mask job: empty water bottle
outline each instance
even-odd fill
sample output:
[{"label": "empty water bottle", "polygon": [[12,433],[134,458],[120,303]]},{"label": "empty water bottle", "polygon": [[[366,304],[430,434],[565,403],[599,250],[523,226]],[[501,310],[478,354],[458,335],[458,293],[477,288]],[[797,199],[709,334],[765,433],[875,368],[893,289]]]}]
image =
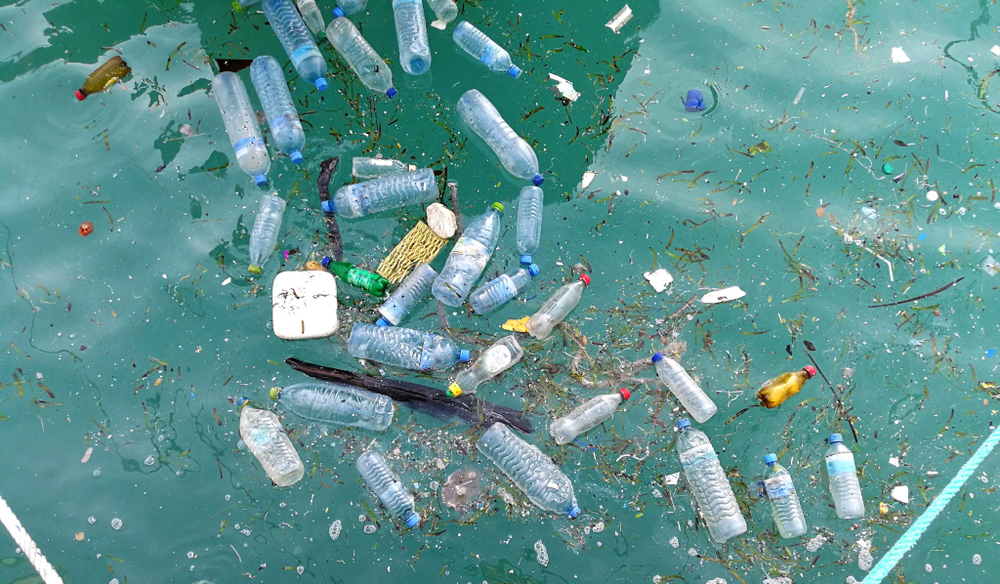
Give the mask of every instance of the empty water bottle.
[{"label": "empty water bottle", "polygon": [[443,31],[448,24],[456,18],[458,13],[458,8],[455,0],[428,0],[428,4],[435,14],[438,19],[431,25]]},{"label": "empty water bottle", "polygon": [[565,285],[555,292],[528,321],[527,328],[530,335],[540,340],[546,339],[551,333],[555,326],[562,322],[565,318],[577,305],[581,299],[584,288],[590,285],[590,277],[586,274],[582,274],[579,280]]},{"label": "empty water bottle", "polygon": [[576,408],[566,415],[555,420],[550,426],[550,434],[557,444],[563,445],[569,443],[578,436],[587,432],[612,417],[619,404],[630,398],[630,393],[625,387],[615,393],[603,395],[592,398]]},{"label": "empty water bottle", "polygon": [[703,423],[710,419],[717,411],[717,406],[704,392],[688,373],[685,368],[676,361],[658,351],[652,358],[658,376],[668,387],[681,404],[696,421]]},{"label": "empty water bottle", "polygon": [[392,400],[386,396],[370,392],[360,388],[339,383],[320,381],[307,381],[284,388],[274,387],[269,393],[271,399],[279,401],[288,409],[298,415],[316,421],[377,431],[385,430],[392,422],[394,412]]},{"label": "empty water bottle", "polygon": [[405,72],[415,76],[425,73],[430,69],[431,59],[422,0],[393,0],[392,4],[401,66]]},{"label": "empty water bottle", "polygon": [[266,410],[259,410],[245,405],[247,399],[243,397],[239,425],[240,435],[249,450],[258,460],[269,478],[279,487],[292,486],[304,476],[304,467],[298,454],[275,414]]},{"label": "empty water bottle", "polygon": [[274,141],[279,150],[288,155],[293,163],[299,164],[303,163],[302,150],[305,144],[305,135],[297,112],[286,83],[282,69],[277,60],[270,56],[260,56],[253,60],[250,69],[252,82],[262,106]]},{"label": "empty water bottle", "polygon": [[375,451],[369,451],[359,457],[356,466],[361,476],[369,487],[378,497],[389,513],[393,516],[404,522],[406,526],[411,528],[417,526],[420,520],[419,515],[414,512],[414,500],[411,494],[405,489],[393,470],[379,453]]},{"label": "empty water bottle", "polygon": [[358,178],[369,179],[379,178],[396,174],[415,171],[417,167],[413,165],[409,165],[399,160],[392,159],[361,157],[354,157],[352,161],[352,175]]},{"label": "empty water bottle", "polygon": [[212,90],[224,121],[227,133],[239,166],[245,172],[250,175],[258,186],[264,186],[267,182],[266,174],[270,166],[270,159],[253,109],[245,86],[242,80],[237,74],[230,72],[223,72],[213,77]]},{"label": "empty water bottle", "polygon": [[324,91],[327,87],[325,76],[327,72],[326,63],[305,23],[290,0],[263,0],[263,11],[271,26],[286,52],[299,76],[308,82],[314,84],[319,91]]},{"label": "empty water bottle", "polygon": [[509,53],[476,27],[466,21],[462,21],[457,26],[453,34],[454,41],[465,51],[495,72],[505,73],[514,78],[519,77],[522,71],[513,64]]},{"label": "empty water bottle", "polygon": [[334,17],[336,18],[340,16],[355,14],[365,10],[368,0],[338,0],[337,3],[338,8],[334,10]]},{"label": "empty water bottle", "polygon": [[557,513],[565,513],[571,518],[576,518],[580,512],[572,484],[567,476],[554,464],[550,458],[533,445],[529,444],[515,434],[506,426],[499,422],[493,424],[477,442],[477,448],[508,476],[516,486],[522,490],[532,503],[544,509]]},{"label": "empty water bottle", "polygon": [[842,435],[836,433],[829,436],[829,447],[825,456],[826,466],[829,479],[829,488],[834,502],[837,515],[840,519],[852,519],[864,517],[864,503],[857,473],[855,459],[850,449],[844,445]]},{"label": "empty water bottle", "polygon": [[453,383],[449,387],[448,392],[453,397],[466,393],[474,393],[480,384],[492,378],[520,361],[524,353],[514,334],[500,339],[479,356],[473,366],[460,372]]},{"label": "empty water bottle", "polygon": [[517,215],[516,244],[520,255],[520,263],[525,266],[532,264],[532,255],[540,243],[544,205],[544,197],[543,192],[538,186],[527,186],[521,189],[519,197]]},{"label": "empty water bottle", "polygon": [[492,254],[499,237],[501,219],[504,208],[502,204],[494,202],[489,210],[469,224],[454,246],[432,288],[434,296],[443,304],[454,307],[462,306],[472,287],[481,275]]},{"label": "empty water bottle", "polygon": [[363,37],[351,21],[345,17],[336,15],[339,11],[335,10],[335,17],[327,27],[327,37],[330,42],[359,78],[363,84],[375,91],[384,92],[390,98],[394,97],[397,92],[393,86],[391,69]]},{"label": "empty water bottle", "polygon": [[318,38],[320,34],[324,32],[325,24],[321,11],[317,5],[316,0],[296,0],[296,4],[303,20],[311,32]]},{"label": "empty water bottle", "polygon": [[421,301],[429,295],[432,283],[438,274],[426,263],[420,263],[407,276],[379,309],[380,316],[375,324],[380,326],[398,325],[401,320]]},{"label": "empty water bottle", "polygon": [[478,90],[473,89],[464,93],[458,102],[457,107],[460,117],[498,156],[503,166],[515,177],[531,180],[538,187],[545,179],[540,175],[537,157],[530,145],[516,134],[504,120],[492,103]]},{"label": "empty water bottle", "polygon": [[249,250],[250,254],[250,264],[247,271],[252,274],[258,275],[262,273],[262,267],[265,262],[274,251],[279,233],[286,204],[276,193],[262,195],[260,206],[250,236]]},{"label": "empty water bottle", "polygon": [[439,194],[437,184],[432,170],[424,168],[414,171],[371,180],[344,186],[338,189],[332,199],[322,202],[322,211],[329,213],[336,213],[343,217],[354,218],[406,206],[431,202],[438,198]]},{"label": "empty water bottle", "polygon": [[324,257],[321,261],[321,265],[329,270],[336,275],[343,281],[362,289],[366,292],[372,295],[380,298],[385,296],[386,289],[390,286],[387,279],[379,275],[357,267],[347,262],[338,262],[329,257]]},{"label": "empty water bottle", "polygon": [[807,530],[807,524],[793,483],[789,473],[786,469],[777,463],[777,457],[774,453],[765,455],[764,461],[767,466],[764,483],[765,492],[771,503],[772,516],[781,538],[793,538],[805,534]]},{"label": "empty water bottle", "polygon": [[539,273],[539,268],[535,263],[521,268],[513,275],[503,274],[494,279],[489,281],[469,296],[469,304],[477,314],[481,315],[490,313],[513,298]]},{"label": "empty water bottle", "polygon": [[459,350],[457,346],[449,340],[431,333],[400,327],[385,327],[359,322],[353,325],[348,341],[348,353],[358,359],[365,359],[409,369],[425,371],[443,370],[452,367],[459,361],[466,362],[471,358],[468,350]]},{"label": "empty water bottle", "polygon": [[678,421],[677,449],[686,480],[690,486],[712,538],[719,543],[746,532],[747,525],[731,487],[712,444],[702,431],[692,428],[688,419],[684,418]]}]

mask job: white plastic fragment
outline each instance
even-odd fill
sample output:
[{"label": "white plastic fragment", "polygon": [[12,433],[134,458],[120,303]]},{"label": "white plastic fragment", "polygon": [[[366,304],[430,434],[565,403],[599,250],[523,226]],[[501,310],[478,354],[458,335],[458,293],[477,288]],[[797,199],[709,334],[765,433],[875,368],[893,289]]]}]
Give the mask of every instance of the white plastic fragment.
[{"label": "white plastic fragment", "polygon": [[728,302],[744,297],[747,293],[737,286],[728,288],[714,291],[701,297],[701,302],[708,304],[714,304]]},{"label": "white plastic fragment", "polygon": [[626,4],[605,26],[609,27],[615,34],[619,34],[620,29],[632,18],[632,11],[628,5]]},{"label": "white plastic fragment", "polygon": [[901,47],[893,47],[891,51],[891,57],[893,63],[905,63],[910,62],[910,58],[906,54]]},{"label": "white plastic fragment", "polygon": [[930,190],[926,193],[926,197],[928,201],[934,202],[934,201],[938,200],[939,196],[939,194],[934,190]]},{"label": "white plastic fragment", "polygon": [[436,29],[441,30],[445,30],[448,23],[439,19],[437,19],[430,23],[430,26]]},{"label": "white plastic fragment", "polygon": [[272,318],[274,334],[280,338],[288,340],[320,338],[329,336],[338,329],[337,308],[337,289],[335,277],[329,271],[282,271],[273,280],[272,305]]},{"label": "white plastic fragment", "polygon": [[93,452],[93,448],[92,447],[88,447],[84,455],[81,460],[81,463],[85,463],[88,462]]},{"label": "white plastic fragment", "polygon": [[984,260],[981,265],[981,269],[987,274],[992,277],[999,273],[1000,273],[1000,262],[999,262],[991,256],[987,256]]},{"label": "white plastic fragment", "polygon": [[871,569],[873,562],[873,556],[871,553],[871,540],[860,539],[858,543],[860,549],[858,557],[858,567],[863,571],[868,571]]},{"label": "white plastic fragment", "polygon": [[426,212],[428,226],[437,236],[447,239],[453,237],[457,229],[457,223],[456,218],[453,212],[441,203],[433,203],[427,207]]},{"label": "white plastic fragment", "polygon": [[591,171],[586,171],[583,175],[581,182],[581,189],[586,189],[592,182],[598,173]]},{"label": "white plastic fragment", "polygon": [[575,102],[580,97],[581,93],[575,90],[573,83],[561,77],[551,73],[549,73],[548,79],[556,81],[557,83],[556,87],[552,88],[553,92],[570,101]]},{"label": "white plastic fragment", "polygon": [[663,268],[650,272],[645,272],[643,275],[657,293],[663,292],[665,290],[669,287],[673,280],[673,276]]},{"label": "white plastic fragment", "polygon": [[678,472],[666,476],[665,479],[666,484],[672,486],[677,484],[679,479],[680,473]]},{"label": "white plastic fragment", "polygon": [[900,463],[899,462],[899,458],[894,456],[890,456],[889,459],[889,464],[895,466],[895,467],[899,467]]},{"label": "white plastic fragment", "polygon": [[893,487],[890,494],[893,499],[901,503],[905,504],[909,504],[909,491],[907,486],[903,485],[899,486]]},{"label": "white plastic fragment", "polygon": [[990,51],[996,56],[1000,57],[1000,46],[996,45]]},{"label": "white plastic fragment", "polygon": [[792,103],[792,105],[798,105],[798,104],[803,96],[806,89],[805,87],[801,87],[795,97]]}]

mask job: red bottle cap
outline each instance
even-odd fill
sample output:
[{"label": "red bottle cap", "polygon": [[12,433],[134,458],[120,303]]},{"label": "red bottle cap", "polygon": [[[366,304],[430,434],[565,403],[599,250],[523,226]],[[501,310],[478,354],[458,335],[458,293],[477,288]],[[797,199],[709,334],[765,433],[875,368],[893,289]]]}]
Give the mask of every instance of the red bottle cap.
[{"label": "red bottle cap", "polygon": [[810,379],[816,376],[817,372],[816,368],[810,365],[804,367],[803,370],[807,375],[809,379]]},{"label": "red bottle cap", "polygon": [[618,393],[620,394],[623,400],[623,401],[627,401],[631,396],[631,394],[629,390],[625,388],[621,388]]},{"label": "red bottle cap", "polygon": [[585,286],[586,287],[590,285],[591,281],[590,277],[586,274],[581,274],[580,279],[584,284]]},{"label": "red bottle cap", "polygon": [[80,101],[82,101],[87,97],[80,89],[76,90],[74,94],[76,98]]}]

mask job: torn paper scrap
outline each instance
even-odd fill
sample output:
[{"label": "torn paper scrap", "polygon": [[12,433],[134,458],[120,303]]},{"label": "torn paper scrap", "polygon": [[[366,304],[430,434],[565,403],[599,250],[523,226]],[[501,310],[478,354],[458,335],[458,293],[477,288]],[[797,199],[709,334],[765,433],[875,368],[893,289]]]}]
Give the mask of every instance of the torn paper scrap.
[{"label": "torn paper scrap", "polygon": [[592,182],[597,175],[597,172],[590,171],[586,171],[583,175],[581,182],[581,189],[586,189]]},{"label": "torn paper scrap", "polygon": [[645,272],[643,275],[657,293],[663,292],[665,290],[669,287],[673,280],[672,275],[662,268],[651,272]]},{"label": "torn paper scrap", "polygon": [[893,63],[905,63],[910,62],[910,58],[906,54],[901,47],[893,47],[891,50],[891,57]]},{"label": "torn paper scrap", "polygon": [[573,83],[561,77],[550,73],[548,79],[554,80],[558,83],[556,87],[552,88],[553,92],[570,101],[574,102],[582,95],[574,89]]},{"label": "torn paper scrap", "polygon": [[626,4],[605,26],[609,27],[615,34],[618,34],[620,30],[632,17],[632,11],[628,5]]},{"label": "torn paper scrap", "polygon": [[701,297],[701,302],[708,304],[712,304],[728,302],[744,297],[747,294],[737,286],[711,292]]}]

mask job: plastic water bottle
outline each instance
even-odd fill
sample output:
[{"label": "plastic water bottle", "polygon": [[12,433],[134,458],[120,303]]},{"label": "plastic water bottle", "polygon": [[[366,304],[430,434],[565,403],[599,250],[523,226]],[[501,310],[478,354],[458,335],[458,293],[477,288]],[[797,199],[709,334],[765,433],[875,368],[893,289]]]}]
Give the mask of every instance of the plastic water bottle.
[{"label": "plastic water bottle", "polygon": [[274,251],[279,233],[286,204],[276,193],[264,195],[261,199],[260,208],[255,219],[254,225],[250,235],[249,249],[250,253],[250,264],[248,268],[249,273],[257,275],[262,274],[262,267],[265,262]]},{"label": "plastic water bottle", "polygon": [[270,56],[260,56],[253,60],[250,68],[251,79],[266,116],[270,130],[278,149],[288,155],[293,163],[299,164],[303,163],[302,150],[305,144],[305,134],[299,117],[287,86],[282,69],[277,60]]},{"label": "plastic water bottle", "polygon": [[338,13],[336,9],[334,11],[335,18],[341,16],[355,14],[365,10],[368,0],[338,0],[337,5],[341,13]]},{"label": "plastic water bottle", "polygon": [[479,356],[473,366],[460,372],[453,383],[449,387],[448,392],[453,397],[466,393],[474,393],[480,384],[492,378],[520,361],[524,353],[514,334],[500,339]]},{"label": "plastic water bottle", "polygon": [[678,431],[677,448],[685,477],[690,486],[713,539],[720,543],[746,532],[747,526],[729,482],[708,437],[702,431],[692,428],[688,419],[684,418],[677,422]]},{"label": "plastic water bottle", "polygon": [[348,342],[348,353],[354,357],[415,370],[430,371],[446,369],[452,367],[457,361],[466,362],[471,358],[468,350],[459,350],[456,345],[446,338],[431,333],[400,327],[382,327],[370,324],[357,322],[353,326]]},{"label": "plastic water bottle", "polygon": [[693,379],[682,365],[669,357],[664,356],[661,352],[657,352],[652,358],[658,377],[663,381],[685,409],[698,423],[703,423],[709,420],[717,411],[717,406]]},{"label": "plastic water bottle", "polygon": [[852,519],[864,517],[864,503],[853,454],[849,448],[843,444],[843,437],[836,433],[829,436],[829,442],[830,446],[825,456],[830,491],[833,498],[837,515],[841,519]]},{"label": "plastic water bottle", "polygon": [[489,210],[469,224],[454,246],[432,288],[434,296],[443,304],[454,307],[462,306],[472,287],[481,275],[492,254],[499,237],[501,219],[504,208],[502,204],[494,202]]},{"label": "plastic water bottle", "polygon": [[337,16],[338,10],[334,10],[335,17],[327,27],[327,37],[330,42],[359,78],[363,84],[375,91],[384,92],[390,98],[394,97],[397,92],[393,86],[391,69],[365,39],[350,20],[342,16]]},{"label": "plastic water bottle", "polygon": [[270,159],[253,109],[245,86],[242,80],[237,74],[230,72],[223,72],[213,77],[212,90],[224,121],[227,133],[231,142],[238,164],[243,171],[250,175],[258,186],[264,186],[267,182],[266,175],[270,166]]},{"label": "plastic water bottle", "polygon": [[312,33],[317,37],[324,32],[325,24],[322,14],[315,0],[296,0],[297,7],[304,22]]},{"label": "plastic water bottle", "polygon": [[516,435],[506,426],[499,422],[493,424],[477,442],[477,448],[514,482],[534,504],[544,509],[557,513],[565,513],[571,518],[576,518],[580,512],[572,484],[567,476],[542,452]]},{"label": "plastic water bottle", "polygon": [[392,4],[401,66],[406,73],[413,75],[419,75],[425,73],[430,69],[431,57],[422,0],[393,0]]},{"label": "plastic water bottle", "polygon": [[520,264],[529,266],[532,262],[532,255],[539,246],[542,226],[544,199],[543,191],[538,186],[525,186],[521,191],[519,196],[517,216],[516,239],[517,248],[520,254]]},{"label": "plastic water bottle", "polygon": [[455,0],[428,0],[428,4],[435,14],[438,19],[431,25],[443,31],[448,24],[457,18],[458,12],[458,8]]},{"label": "plastic water bottle", "polygon": [[462,21],[457,26],[453,34],[453,39],[461,48],[493,71],[507,74],[513,78],[518,78],[523,71],[513,64],[509,53],[476,27],[466,21]]},{"label": "plastic water bottle", "polygon": [[300,77],[316,86],[319,91],[323,91],[328,87],[324,76],[328,73],[326,63],[305,23],[290,0],[263,0],[263,11]]},{"label": "plastic water bottle", "polygon": [[513,275],[503,274],[488,282],[469,296],[469,304],[478,315],[488,314],[515,297],[539,272],[539,268],[535,263],[521,268]]},{"label": "plastic water bottle", "polygon": [[586,274],[582,274],[579,280],[565,285],[555,292],[528,321],[527,328],[530,335],[540,340],[546,339],[551,333],[555,326],[562,322],[565,318],[577,305],[581,299],[584,288],[590,285],[590,277]]},{"label": "plastic water bottle", "polygon": [[377,431],[383,431],[391,424],[394,412],[392,401],[389,397],[344,384],[319,381],[308,381],[283,388],[275,387],[270,390],[270,398],[281,402],[286,408],[300,416],[316,421]]},{"label": "plastic water bottle", "polygon": [[438,273],[426,263],[420,263],[407,276],[379,309],[381,315],[375,324],[379,326],[395,326],[421,301],[429,295],[432,284]]},{"label": "plastic water bottle", "polygon": [[771,503],[773,519],[782,538],[794,538],[805,534],[807,530],[807,525],[793,482],[787,470],[777,463],[777,456],[772,453],[764,456],[764,461],[768,468],[765,473],[764,487],[767,496]]},{"label": "plastic water bottle", "polygon": [[281,424],[274,413],[266,410],[259,410],[243,404],[240,415],[240,435],[249,450],[258,460],[269,478],[279,487],[291,486],[299,481],[304,475],[304,466],[291,441],[284,432]]},{"label": "plastic water bottle", "polygon": [[566,415],[554,421],[550,426],[550,434],[557,444],[563,445],[573,441],[577,436],[585,433],[612,417],[619,404],[630,398],[630,393],[626,388],[622,388],[618,392],[595,397],[574,409]]},{"label": "plastic water bottle", "polygon": [[322,202],[322,211],[329,213],[336,213],[343,217],[355,218],[405,206],[431,202],[438,198],[439,194],[433,171],[426,168],[344,186],[338,189],[332,199]]},{"label": "plastic water bottle", "polygon": [[545,178],[540,175],[536,154],[528,143],[517,135],[503,119],[492,103],[478,90],[473,89],[464,93],[458,102],[457,107],[460,117],[498,156],[503,166],[515,177],[532,180],[536,187],[541,185]]},{"label": "plastic water bottle", "polygon": [[359,157],[354,157],[352,161],[352,175],[358,178],[369,179],[379,178],[405,172],[411,172],[417,170],[416,166],[406,164],[400,160],[379,158]]},{"label": "plastic water bottle", "polygon": [[412,528],[419,524],[420,516],[414,512],[414,500],[412,496],[403,486],[400,480],[380,453],[373,451],[369,451],[359,457],[356,466],[361,476],[369,487],[376,495],[391,515],[404,522],[407,527]]}]

